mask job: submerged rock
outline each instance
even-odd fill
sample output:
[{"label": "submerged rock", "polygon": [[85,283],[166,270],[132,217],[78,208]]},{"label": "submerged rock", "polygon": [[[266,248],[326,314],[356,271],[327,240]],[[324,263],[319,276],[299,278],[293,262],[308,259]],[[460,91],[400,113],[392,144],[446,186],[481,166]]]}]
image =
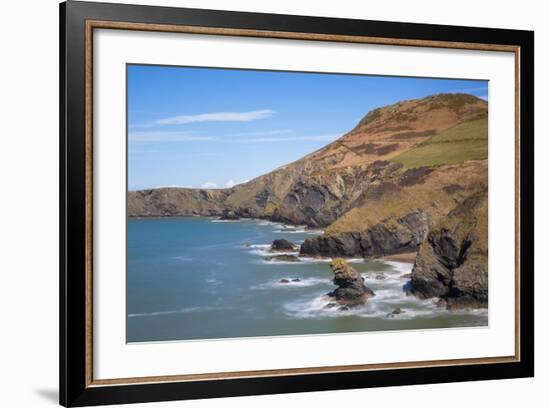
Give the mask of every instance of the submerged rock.
[{"label": "submerged rock", "polygon": [[395,316],[406,312],[407,311],[400,309],[402,308],[395,308],[392,312],[387,314],[386,317],[390,318],[394,318]]},{"label": "submerged rock", "polygon": [[292,282],[297,283],[297,282],[301,282],[301,279],[297,278],[290,279],[288,278],[284,278],[280,280],[279,283],[283,283],[287,284]]},{"label": "submerged rock", "polygon": [[292,255],[282,254],[281,255],[277,255],[266,257],[265,260],[271,261],[275,261],[294,262],[300,262],[300,260],[296,255]]},{"label": "submerged rock", "polygon": [[275,239],[272,244],[271,249],[272,252],[293,251],[296,251],[298,247],[291,242],[285,239]]},{"label": "submerged rock", "polygon": [[345,260],[340,258],[334,258],[330,264],[330,266],[334,274],[333,282],[339,287],[327,295],[332,298],[344,308],[365,304],[370,297],[375,296],[374,292],[369,288],[364,285],[363,277],[354,268],[347,264]]}]

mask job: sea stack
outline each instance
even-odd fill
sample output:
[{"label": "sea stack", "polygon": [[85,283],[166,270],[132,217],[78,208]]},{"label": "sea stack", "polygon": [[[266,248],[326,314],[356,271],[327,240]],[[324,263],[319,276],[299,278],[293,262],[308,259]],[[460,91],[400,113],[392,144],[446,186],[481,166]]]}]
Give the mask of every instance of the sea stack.
[{"label": "sea stack", "polygon": [[282,252],[293,251],[297,251],[298,247],[291,242],[285,239],[275,239],[272,244],[271,248],[271,252]]},{"label": "sea stack", "polygon": [[364,304],[371,297],[375,296],[375,293],[369,288],[364,285],[363,277],[354,268],[347,264],[345,260],[341,258],[334,258],[330,264],[334,277],[333,282],[339,287],[327,295],[329,296],[341,305],[345,307],[352,307]]}]

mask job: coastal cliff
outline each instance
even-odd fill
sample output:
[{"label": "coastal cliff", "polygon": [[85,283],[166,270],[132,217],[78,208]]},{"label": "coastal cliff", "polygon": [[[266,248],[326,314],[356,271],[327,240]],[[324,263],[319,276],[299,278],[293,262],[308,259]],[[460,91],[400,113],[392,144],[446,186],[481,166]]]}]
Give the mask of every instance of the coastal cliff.
[{"label": "coastal cliff", "polygon": [[449,308],[478,307],[487,307],[488,299],[488,278],[487,211],[488,207],[487,192],[480,192],[472,195],[458,205],[430,231],[427,238],[420,246],[412,272],[411,279],[414,293],[423,298],[439,297]]},{"label": "coastal cliff", "polygon": [[369,257],[419,251],[412,276],[413,293],[420,297],[441,297],[449,307],[484,306],[487,302],[486,224],[487,220],[487,101],[465,94],[438,94],[424,98],[405,101],[370,111],[352,130],[328,145],[298,160],[245,183],[226,189],[163,188],[128,192],[128,217],[221,216],[230,213],[242,218],[257,218],[324,229],[324,234],[307,240],[301,245],[300,255],[316,257]]}]

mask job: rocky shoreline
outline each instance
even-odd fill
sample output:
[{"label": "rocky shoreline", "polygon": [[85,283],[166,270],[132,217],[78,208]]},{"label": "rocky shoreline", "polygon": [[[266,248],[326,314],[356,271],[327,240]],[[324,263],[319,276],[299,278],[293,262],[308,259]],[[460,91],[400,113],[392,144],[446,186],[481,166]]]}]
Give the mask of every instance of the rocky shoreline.
[{"label": "rocky shoreline", "polygon": [[[464,227],[461,222],[461,215],[466,212],[470,213],[486,201],[486,194],[481,193],[457,207],[449,216],[446,222],[454,223],[454,229],[441,227],[441,223],[434,227],[429,216],[420,209],[402,218],[391,228],[381,225],[375,229],[366,233],[346,233],[335,236],[320,235],[307,239],[300,245],[282,239],[274,241],[269,256],[265,257],[266,261],[281,262],[300,262],[300,257],[321,258],[332,258],[331,267],[336,259],[341,260],[345,265],[345,259],[354,258],[375,259],[396,257],[395,261],[413,263],[408,293],[422,299],[437,298],[439,305],[448,309],[475,309],[488,307],[487,250],[478,248],[479,242],[474,238],[475,234],[462,232],[461,238],[457,236],[457,226]],[[223,213],[212,217],[222,221],[235,221],[249,219],[277,222],[264,218],[239,217],[234,214]],[[340,293],[349,293],[355,289],[337,289],[330,295],[337,299],[343,299]],[[339,304],[340,307],[349,308],[363,303],[348,302],[348,304]],[[286,224],[290,230],[301,225]],[[297,252],[296,256],[286,252]],[[159,217],[138,217],[147,219]]]},{"label": "rocky shoreline", "polygon": [[221,221],[237,221],[241,219],[259,219],[325,230],[322,235],[307,238],[299,247],[292,247],[295,257],[281,253],[271,253],[269,261],[297,262],[299,257],[350,258],[367,258],[416,253],[411,278],[410,293],[420,298],[439,298],[441,304],[451,308],[488,307],[487,199],[488,179],[487,145],[488,129],[488,102],[467,94],[439,94],[419,99],[404,101],[370,111],[354,128],[337,140],[314,152],[245,183],[224,189],[162,188],[128,192],[128,218],[178,217],[219,217]]},{"label": "rocky shoreline", "polygon": [[[487,251],[480,249],[475,241],[479,240],[469,227],[461,223],[460,217],[454,219],[454,230],[439,226],[429,232],[425,240],[417,246],[418,250],[413,260],[411,252],[405,252],[407,261],[399,260],[397,262],[409,262],[414,264],[411,273],[405,277],[410,280],[410,286],[406,288],[406,292],[421,299],[438,298],[438,305],[450,310],[488,308]],[[363,252],[343,255],[337,254],[332,256],[330,267],[334,274],[334,283],[339,287],[327,295],[337,301],[331,307],[338,305],[345,309],[363,304],[375,294],[363,284],[363,278],[346,262],[345,258],[362,257],[366,259],[375,258],[382,254],[373,254],[373,256],[363,256]],[[276,254],[282,251],[296,251],[299,247],[287,240],[279,239],[274,241],[270,251],[274,254],[265,259],[272,261],[299,262],[300,258],[296,255]],[[471,199],[454,212],[446,222],[450,224],[459,211],[471,211],[487,198],[482,195]],[[304,256],[303,248],[307,241],[300,246],[300,256]],[[378,274],[375,279],[386,279],[382,274]],[[328,257],[315,254],[319,259]]]}]

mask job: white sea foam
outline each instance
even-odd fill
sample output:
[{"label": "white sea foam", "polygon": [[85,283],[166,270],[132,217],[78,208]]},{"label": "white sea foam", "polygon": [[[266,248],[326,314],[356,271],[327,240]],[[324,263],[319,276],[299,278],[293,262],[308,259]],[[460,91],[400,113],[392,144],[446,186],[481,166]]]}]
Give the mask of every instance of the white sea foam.
[{"label": "white sea foam", "polygon": [[266,256],[270,253],[269,251],[272,245],[268,244],[251,244],[249,245],[244,245],[240,248],[242,248],[246,250],[251,254],[259,256]]},{"label": "white sea foam", "polygon": [[331,261],[331,259],[327,258],[323,258],[305,257],[299,257],[299,260],[304,263],[327,263]]},{"label": "white sea foam", "polygon": [[196,306],[198,307],[190,307],[173,310],[150,312],[128,314],[128,318],[141,317],[152,316],[167,315],[185,313],[199,312],[204,311],[216,309],[215,308],[207,306],[202,307]]},{"label": "white sea foam", "polygon": [[306,233],[306,230],[304,229],[279,229],[272,232],[276,233],[295,234],[302,233]]},{"label": "white sea foam", "polygon": [[188,262],[193,260],[193,258],[185,256],[176,256],[172,258],[183,262]]},{"label": "white sea foam", "polygon": [[373,302],[368,302],[362,306],[347,309],[343,309],[329,297],[325,294],[321,294],[311,299],[304,299],[288,302],[285,306],[285,311],[289,317],[300,319],[318,319],[330,317],[334,318],[346,316],[356,315],[366,317],[384,317],[384,312],[378,309],[377,305]]},{"label": "white sea foam", "polygon": [[[257,290],[283,289],[292,288],[307,287],[321,285],[330,285],[330,279],[314,278],[300,278],[299,277],[300,281],[293,281],[293,279],[298,279],[295,277],[287,277],[279,279],[275,279],[262,284],[251,286],[250,289]],[[285,279],[289,282],[281,282],[281,279]]]},{"label": "white sea foam", "polygon": [[[240,247],[246,250],[251,254],[265,258],[270,257],[281,255],[287,255],[298,256],[300,252],[294,251],[277,251],[271,252],[271,244],[251,244]],[[281,264],[290,263],[295,263],[293,262],[274,260],[264,259],[260,262],[265,263]]]},{"label": "white sea foam", "polygon": [[256,220],[257,225],[262,226],[270,226],[279,227],[279,228],[283,226],[283,224],[276,222],[265,220]]},{"label": "white sea foam", "polygon": [[391,266],[393,270],[402,274],[406,274],[411,272],[413,267],[413,263],[402,262],[394,261],[386,261],[385,259],[384,263]]},{"label": "white sea foam", "polygon": [[[437,299],[419,299],[404,292],[401,286],[393,284],[385,288],[374,289],[377,295],[369,299],[366,304],[348,309],[339,305],[325,293],[319,293],[313,297],[303,298],[289,302],[283,306],[288,317],[299,319],[310,319],[335,318],[343,316],[355,316],[365,318],[376,318],[406,320],[421,317],[444,315],[468,316],[473,315],[483,316],[487,314],[487,309],[477,309],[450,311],[437,305]],[[402,309],[400,314],[391,314],[397,308]]]},{"label": "white sea foam", "polygon": [[303,228],[284,228],[282,229],[277,229],[272,232],[276,233],[295,234],[319,235],[321,235],[325,232],[322,230]]}]

